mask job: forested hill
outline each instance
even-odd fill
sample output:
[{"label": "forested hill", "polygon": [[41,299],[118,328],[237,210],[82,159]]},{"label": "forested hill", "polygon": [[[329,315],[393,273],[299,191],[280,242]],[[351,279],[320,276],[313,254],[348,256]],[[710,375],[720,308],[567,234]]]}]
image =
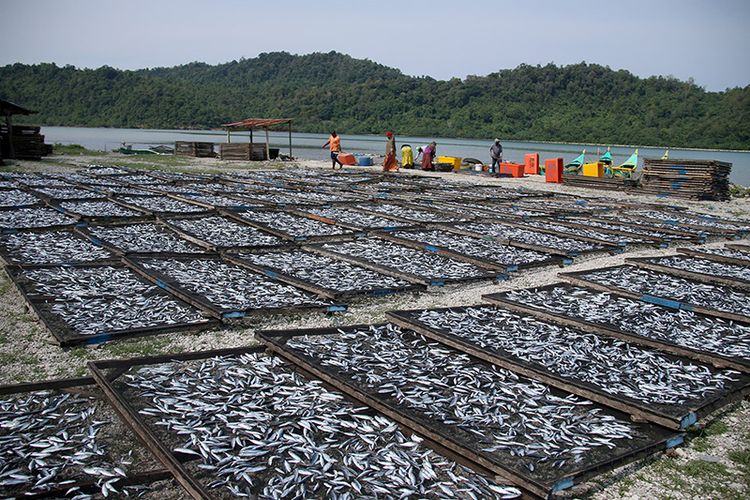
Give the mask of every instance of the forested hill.
[{"label": "forested hill", "polygon": [[285,53],[271,53],[218,65],[195,63],[169,68],[123,71],[105,66],[94,70],[49,64],[29,65],[17,64],[0,67],[0,97],[41,112],[26,119],[46,125],[164,128],[209,128],[248,117],[291,117],[297,131],[325,132],[332,128],[344,133],[381,133],[386,130],[419,136],[515,139],[750,149],[750,86],[719,92],[707,92],[692,83],[661,77],[641,79],[628,72],[585,63],[561,67],[525,65],[479,77],[441,81],[426,77],[412,77],[382,65],[333,52],[298,56]]}]

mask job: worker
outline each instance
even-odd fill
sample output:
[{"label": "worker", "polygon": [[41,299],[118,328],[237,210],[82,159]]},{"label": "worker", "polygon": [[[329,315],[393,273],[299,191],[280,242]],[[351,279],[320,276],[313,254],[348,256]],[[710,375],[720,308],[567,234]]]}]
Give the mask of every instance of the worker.
[{"label": "worker", "polygon": [[387,138],[386,147],[386,152],[384,161],[383,166],[383,172],[389,172],[398,171],[398,163],[396,159],[396,149],[395,138],[392,132],[389,131],[385,134]]},{"label": "worker", "polygon": [[405,143],[401,148],[402,158],[401,164],[403,168],[410,169],[414,169],[414,161],[413,152],[411,146]]},{"label": "worker", "polygon": [[330,147],[330,155],[332,162],[332,168],[335,169],[338,162],[339,168],[343,168],[343,164],[341,162],[338,158],[339,153],[341,152],[340,139],[335,130],[330,133],[330,135],[327,142],[321,148]]},{"label": "worker", "polygon": [[430,171],[434,170],[433,161],[436,154],[436,142],[433,142],[423,148],[422,153],[422,157],[421,166],[422,170]]},{"label": "worker", "polygon": [[499,138],[496,138],[493,145],[491,146],[489,151],[492,162],[489,172],[491,174],[498,174],[499,172],[500,164],[502,163],[503,153],[503,149]]}]

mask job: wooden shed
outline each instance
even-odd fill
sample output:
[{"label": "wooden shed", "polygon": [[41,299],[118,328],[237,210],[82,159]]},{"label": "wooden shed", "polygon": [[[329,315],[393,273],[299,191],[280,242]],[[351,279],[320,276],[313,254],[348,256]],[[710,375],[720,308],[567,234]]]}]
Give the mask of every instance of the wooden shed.
[{"label": "wooden shed", "polygon": [[5,118],[0,125],[0,161],[2,158],[15,159],[32,159],[39,160],[43,156],[48,153],[48,149],[44,143],[44,136],[40,134],[40,127],[36,126],[13,126],[11,118],[14,115],[29,115],[37,113],[37,111],[33,111],[5,100],[0,99],[0,114]]},{"label": "wooden shed", "polygon": [[[238,160],[265,160],[275,158],[274,152],[278,154],[278,151],[270,149],[269,129],[272,127],[279,127],[285,125],[288,132],[289,156],[292,156],[292,119],[271,119],[251,118],[240,121],[221,125],[227,132],[227,143],[220,144],[220,155],[221,159]],[[231,143],[231,133],[234,132],[245,131],[249,131],[250,143]],[[255,144],[253,133],[257,128],[265,131],[265,143],[261,143]]]}]

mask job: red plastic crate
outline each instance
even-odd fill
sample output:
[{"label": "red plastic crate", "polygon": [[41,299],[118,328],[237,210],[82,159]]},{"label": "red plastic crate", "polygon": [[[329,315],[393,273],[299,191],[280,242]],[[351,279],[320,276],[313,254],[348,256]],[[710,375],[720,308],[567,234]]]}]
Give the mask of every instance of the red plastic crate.
[{"label": "red plastic crate", "polygon": [[539,175],[539,153],[531,153],[529,154],[525,154],[524,161],[525,159],[525,174],[532,175]]},{"label": "red plastic crate", "polygon": [[563,183],[563,173],[564,167],[563,162],[563,158],[545,159],[545,178],[546,182],[551,183]]}]

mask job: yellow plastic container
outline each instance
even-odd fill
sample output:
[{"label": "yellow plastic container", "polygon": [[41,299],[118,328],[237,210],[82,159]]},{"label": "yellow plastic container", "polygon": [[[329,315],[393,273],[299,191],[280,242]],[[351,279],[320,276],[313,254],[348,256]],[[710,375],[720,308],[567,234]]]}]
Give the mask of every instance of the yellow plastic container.
[{"label": "yellow plastic container", "polygon": [[449,163],[453,165],[453,170],[459,170],[462,162],[462,158],[449,156],[437,156],[437,163]]},{"label": "yellow plastic container", "polygon": [[584,176],[593,177],[604,177],[604,164],[599,162],[595,162],[597,163],[592,163],[584,164],[582,172]]}]

